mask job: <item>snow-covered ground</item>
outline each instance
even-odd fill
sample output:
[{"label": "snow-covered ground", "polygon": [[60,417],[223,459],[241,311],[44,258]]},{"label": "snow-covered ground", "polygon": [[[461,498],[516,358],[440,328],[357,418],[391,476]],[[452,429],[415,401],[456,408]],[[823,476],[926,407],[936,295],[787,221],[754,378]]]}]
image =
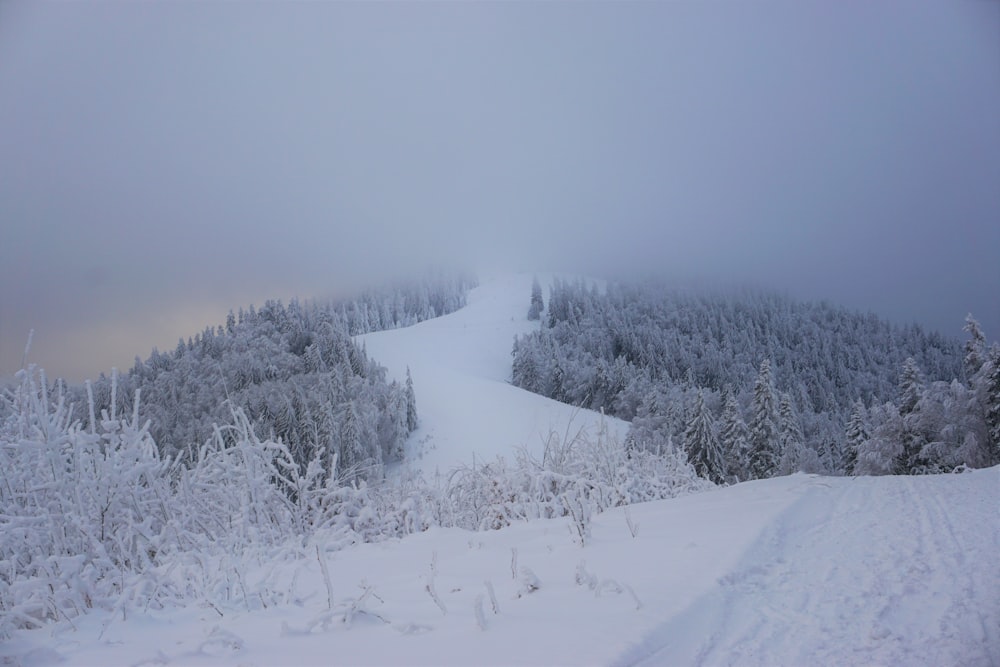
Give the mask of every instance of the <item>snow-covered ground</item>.
[{"label": "snow-covered ground", "polygon": [[[1000,467],[963,474],[930,477],[836,478],[796,475],[611,511],[594,518],[591,541],[583,548],[574,543],[567,519],[528,522],[490,533],[437,528],[401,539],[321,551],[332,589],[332,606],[315,546],[291,548],[269,560],[244,564],[248,589],[265,579],[283,595],[253,605],[224,603],[128,613],[95,612],[39,630],[21,632],[0,647],[0,665],[553,665],[717,665],[1000,665]],[[425,473],[491,457],[524,445],[537,451],[546,432],[596,426],[599,416],[573,410],[508,385],[511,337],[536,325],[525,321],[531,276],[516,276],[486,283],[472,294],[467,309],[414,327],[364,337],[369,353],[402,379],[409,365],[414,379],[422,425],[412,444]],[[608,419],[611,430],[621,432],[625,425]]]},{"label": "snow-covered ground", "polygon": [[[409,460],[430,479],[438,471],[444,474],[456,466],[491,459],[511,452],[517,446],[539,455],[550,432],[573,435],[582,429],[594,435],[600,427],[601,415],[526,392],[510,385],[513,337],[538,329],[539,323],[526,320],[532,281],[532,275],[506,275],[489,281],[472,291],[466,307],[450,315],[425,321],[412,327],[374,333],[360,337],[370,356],[389,369],[390,378],[403,381],[409,367],[414,383],[421,426],[413,435]],[[623,438],[629,424],[609,417],[602,419],[610,434]]]}]

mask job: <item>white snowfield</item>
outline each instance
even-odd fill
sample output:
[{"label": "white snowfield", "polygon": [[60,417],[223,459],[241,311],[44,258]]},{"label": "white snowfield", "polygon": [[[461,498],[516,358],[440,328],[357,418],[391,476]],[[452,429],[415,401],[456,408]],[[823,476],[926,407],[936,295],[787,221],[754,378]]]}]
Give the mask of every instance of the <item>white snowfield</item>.
[{"label": "white snowfield", "polygon": [[[287,557],[245,565],[248,588],[265,579],[283,584],[285,603],[249,608],[245,603],[134,612],[127,616],[99,611],[41,630],[22,632],[0,647],[0,665],[664,665],[1000,665],[1000,467],[961,474],[923,477],[828,478],[798,474],[612,511],[594,517],[591,542],[584,548],[573,542],[568,519],[532,521],[489,533],[437,528],[405,538],[324,551],[335,600],[331,611],[318,559]],[[488,283],[475,291],[466,310],[412,328],[366,336],[368,351],[400,379],[412,369],[422,424],[416,443],[425,472],[494,456],[522,444],[533,447],[550,427],[561,431],[572,410],[518,390],[507,384],[512,335],[536,325],[524,321],[532,277],[518,276]],[[593,427],[596,414],[575,415]]]}]

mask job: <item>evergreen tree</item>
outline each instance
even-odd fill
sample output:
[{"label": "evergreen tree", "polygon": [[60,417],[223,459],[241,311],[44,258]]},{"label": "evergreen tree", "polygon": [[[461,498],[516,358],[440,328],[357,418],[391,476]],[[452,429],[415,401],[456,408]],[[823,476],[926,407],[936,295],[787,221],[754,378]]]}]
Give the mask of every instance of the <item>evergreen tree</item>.
[{"label": "evergreen tree", "polygon": [[740,413],[739,404],[734,394],[726,387],[723,409],[720,420],[721,424],[719,435],[720,446],[724,455],[725,465],[729,478],[737,482],[748,479],[749,448],[747,427]]},{"label": "evergreen tree", "polygon": [[774,392],[769,359],[764,359],[761,363],[757,380],[755,384],[752,406],[752,417],[750,425],[750,451],[749,470],[751,478],[756,479],[768,478],[775,474],[778,461],[778,436],[775,421]]},{"label": "evergreen tree", "polygon": [[527,319],[532,320],[539,320],[544,309],[544,305],[541,287],[536,276],[532,284],[530,305],[528,310]]},{"label": "evergreen tree", "polygon": [[899,413],[904,416],[910,414],[915,410],[923,392],[923,382],[922,375],[913,357],[908,357],[904,362],[899,378],[898,388],[899,398]]},{"label": "evergreen tree", "polygon": [[843,468],[846,475],[855,475],[859,449],[869,438],[869,433],[867,421],[867,411],[863,403],[860,399],[855,402],[845,433],[846,447]]},{"label": "evergreen tree", "polygon": [[339,460],[341,468],[340,472],[345,478],[350,479],[358,476],[362,468],[368,463],[369,457],[363,438],[361,419],[354,401],[350,401],[343,406],[339,419],[340,423],[340,453]]},{"label": "evergreen tree", "polygon": [[987,357],[987,349],[986,338],[979,323],[973,317],[971,313],[966,316],[966,323],[963,330],[969,333],[970,339],[966,341],[964,348],[965,352],[964,364],[967,378],[971,381],[976,374],[978,374]]},{"label": "evergreen tree", "polygon": [[418,426],[418,421],[415,394],[409,367],[407,366],[405,391],[406,399],[406,423],[408,432],[413,432]]},{"label": "evergreen tree", "polygon": [[541,358],[543,351],[542,347],[536,344],[532,344],[524,339],[515,339],[513,352],[512,375],[512,383],[516,386],[529,391],[540,393],[545,385],[545,368]]},{"label": "evergreen tree", "polygon": [[902,454],[903,448],[901,442],[902,423],[898,409],[892,402],[881,405],[873,405],[869,411],[871,434],[869,438],[859,444],[855,475],[886,475],[895,473],[897,461]]},{"label": "evergreen tree", "polygon": [[715,429],[714,419],[704,400],[704,393],[699,391],[696,395],[685,430],[685,447],[689,461],[700,476],[719,484],[724,483],[725,473],[725,465],[723,455]]},{"label": "evergreen tree", "polygon": [[995,465],[1000,462],[1000,346],[994,344],[989,352],[987,364],[984,365],[985,375],[984,385],[985,389],[985,420],[989,441],[989,465]]},{"label": "evergreen tree", "polygon": [[778,412],[778,425],[780,460],[779,472],[783,475],[793,474],[802,470],[805,464],[801,428],[789,394],[783,393],[781,399]]},{"label": "evergreen tree", "polygon": [[969,314],[966,319],[965,331],[971,335],[965,344],[965,368],[968,384],[968,398],[964,417],[966,436],[958,462],[973,465],[989,466],[1000,462],[1000,407],[997,402],[1000,397],[1000,379],[997,375],[997,366],[1000,361],[1000,348],[996,344],[988,349],[985,335],[977,321]]},{"label": "evergreen tree", "polygon": [[918,409],[924,390],[922,375],[912,356],[905,360],[899,379],[899,411],[902,429],[900,435],[902,450],[896,461],[894,470],[896,474],[913,474],[921,471],[925,465],[920,453],[926,441],[920,429],[920,417]]}]

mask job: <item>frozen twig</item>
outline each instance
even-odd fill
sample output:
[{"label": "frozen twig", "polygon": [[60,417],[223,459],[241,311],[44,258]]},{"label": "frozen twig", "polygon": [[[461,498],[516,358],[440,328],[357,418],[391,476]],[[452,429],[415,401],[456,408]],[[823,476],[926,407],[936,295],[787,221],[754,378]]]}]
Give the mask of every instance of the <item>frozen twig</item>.
[{"label": "frozen twig", "polygon": [[320,545],[316,543],[316,552],[327,591],[328,603],[328,609],[332,610],[334,602],[333,589],[326,561],[321,552]]}]

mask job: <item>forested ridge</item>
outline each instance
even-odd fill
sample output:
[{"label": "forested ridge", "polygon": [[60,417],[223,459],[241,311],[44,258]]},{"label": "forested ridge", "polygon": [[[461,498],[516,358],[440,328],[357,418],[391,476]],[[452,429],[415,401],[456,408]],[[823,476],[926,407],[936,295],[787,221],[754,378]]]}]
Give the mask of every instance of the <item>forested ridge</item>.
[{"label": "forested ridge", "polygon": [[[145,362],[137,358],[131,370],[117,379],[115,412],[129,414],[136,390],[141,390],[140,419],[150,421],[150,434],[163,455],[191,454],[213,434],[214,425],[230,422],[233,407],[244,411],[259,437],[282,440],[302,469],[319,454],[326,468],[335,463],[332,473],[346,480],[379,472],[383,463],[401,459],[404,440],[418,423],[412,383],[387,382],[385,370],[351,339],[354,335],[409,325],[454,311],[464,305],[467,291],[476,284],[473,276],[429,273],[420,280],[367,291],[354,299],[327,302],[267,301],[260,307],[230,312],[224,325],[206,327],[201,333],[180,342],[172,353],[155,350]],[[70,391],[75,419],[86,420],[91,391],[96,412],[110,411],[112,379],[103,375],[89,388],[77,387]]]},{"label": "forested ridge", "polygon": [[[682,447],[704,475],[716,481],[735,481],[803,470],[833,474],[935,471],[997,462],[997,434],[988,414],[997,401],[997,346],[989,347],[978,325],[971,318],[966,326],[972,339],[966,345],[915,325],[897,327],[871,314],[857,313],[825,303],[801,303],[773,293],[745,289],[707,291],[674,289],[659,281],[608,284],[604,291],[584,282],[554,280],[545,313],[541,315],[534,289],[528,313],[540,318],[540,329],[514,341],[512,372],[513,384],[558,400],[598,410],[632,421],[631,442],[641,448]],[[907,452],[896,451],[893,444],[908,440]],[[894,402],[909,395],[893,412]]]}]

